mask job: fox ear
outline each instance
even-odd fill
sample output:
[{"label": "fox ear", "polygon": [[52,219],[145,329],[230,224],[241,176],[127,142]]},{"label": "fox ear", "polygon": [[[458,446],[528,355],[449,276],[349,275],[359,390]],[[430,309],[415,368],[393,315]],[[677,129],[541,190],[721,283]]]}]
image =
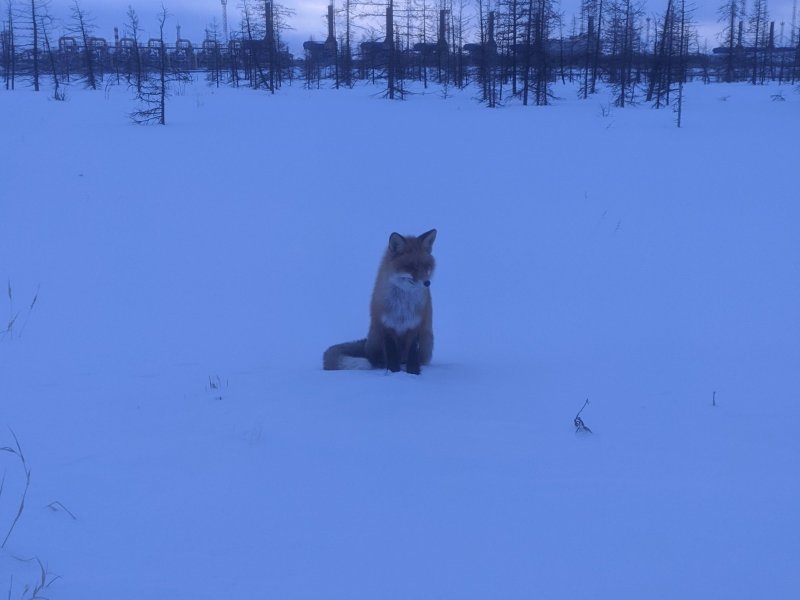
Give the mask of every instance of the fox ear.
[{"label": "fox ear", "polygon": [[389,249],[395,254],[401,253],[405,250],[406,246],[406,239],[401,235],[395,232],[390,235],[389,242]]},{"label": "fox ear", "polygon": [[432,253],[432,246],[435,240],[437,233],[437,229],[433,229],[420,235],[418,239],[422,242],[422,246],[428,253]]}]

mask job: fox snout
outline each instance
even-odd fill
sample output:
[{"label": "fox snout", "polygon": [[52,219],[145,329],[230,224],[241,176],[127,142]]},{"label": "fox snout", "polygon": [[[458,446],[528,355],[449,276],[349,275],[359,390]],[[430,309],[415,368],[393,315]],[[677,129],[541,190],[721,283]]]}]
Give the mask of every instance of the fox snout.
[{"label": "fox snout", "polygon": [[[421,283],[425,288],[430,287],[431,283],[431,280],[426,278],[424,280],[422,276],[417,276],[411,273],[400,273],[392,277],[396,285],[406,287],[417,288]],[[427,273],[426,276],[430,276]]]},{"label": "fox snout", "polygon": [[410,281],[413,285],[418,286],[421,282],[426,288],[431,286],[431,279],[423,279],[420,277],[416,277],[418,276],[411,275],[410,277]]}]

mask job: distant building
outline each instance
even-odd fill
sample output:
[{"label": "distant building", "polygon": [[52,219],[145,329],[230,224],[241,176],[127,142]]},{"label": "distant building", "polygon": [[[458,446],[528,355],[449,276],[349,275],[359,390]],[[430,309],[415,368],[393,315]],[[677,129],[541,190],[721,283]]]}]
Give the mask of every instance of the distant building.
[{"label": "distant building", "polygon": [[338,51],[338,45],[335,37],[334,28],[334,7],[332,3],[328,7],[327,17],[328,35],[324,43],[311,40],[304,42],[303,46],[307,60],[317,63],[328,64],[332,64],[336,59]]}]

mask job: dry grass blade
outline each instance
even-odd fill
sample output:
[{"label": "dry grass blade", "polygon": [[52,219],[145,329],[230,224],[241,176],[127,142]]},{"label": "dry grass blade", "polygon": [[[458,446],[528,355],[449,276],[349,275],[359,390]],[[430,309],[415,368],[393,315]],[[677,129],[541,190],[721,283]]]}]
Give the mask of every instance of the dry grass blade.
[{"label": "dry grass blade", "polygon": [[[21,598],[29,600],[46,600],[48,599],[40,593],[48,588],[61,577],[57,575],[52,575],[47,568],[38,557],[28,558],[15,558],[21,562],[28,563],[35,562],[39,568],[39,572],[38,581],[32,585],[26,585]],[[9,598],[13,587],[13,579],[9,591]]]},{"label": "dry grass blade", "polygon": [[38,299],[39,292],[40,290],[40,286],[37,286],[37,290],[36,291],[33,299],[29,307],[29,310],[33,310],[34,307]]},{"label": "dry grass blade", "polygon": [[76,516],[59,501],[55,501],[47,505],[47,508],[54,512],[58,512],[60,511],[64,512],[73,520],[78,520]]},{"label": "dry grass blade", "polygon": [[[15,312],[14,301],[14,294],[10,279],[7,283],[7,293],[9,301],[9,315],[7,323],[4,329],[0,330],[0,336],[3,337],[7,336],[12,339],[20,337],[24,331],[30,318],[32,312],[37,303],[40,290],[40,284],[37,288],[32,300],[26,310],[20,310]],[[19,320],[23,312],[25,313],[24,321],[18,329],[18,331],[15,337],[15,326]]]},{"label": "dry grass blade", "polygon": [[12,335],[14,325],[17,319],[18,315],[19,314],[14,314],[10,319],[7,324],[6,328],[4,330],[0,332],[4,335]]},{"label": "dry grass blade", "polygon": [[26,328],[32,312],[38,300],[40,289],[40,285],[38,285],[34,296],[29,306],[25,319],[19,332],[18,337],[21,337],[24,332]]},{"label": "dry grass blade", "polygon": [[14,431],[9,428],[16,445],[16,449],[9,447],[0,448],[0,450],[10,452],[18,457],[25,474],[25,486],[20,500],[20,504],[17,513],[10,526],[3,540],[2,544],[0,544],[0,549],[4,549],[8,541],[24,511],[27,494],[30,486],[31,474],[31,470],[28,465],[18,439]]}]

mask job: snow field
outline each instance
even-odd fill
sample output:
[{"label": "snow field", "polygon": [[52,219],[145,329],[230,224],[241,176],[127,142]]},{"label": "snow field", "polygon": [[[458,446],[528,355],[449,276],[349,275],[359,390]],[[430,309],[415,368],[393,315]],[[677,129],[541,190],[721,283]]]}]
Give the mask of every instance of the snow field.
[{"label": "snow field", "polygon": [[[0,419],[18,435],[33,473],[25,512],[0,558],[0,587],[18,598],[39,567],[12,558],[37,556],[58,579],[47,591],[50,598],[452,598],[792,598],[798,583],[798,442],[791,425],[798,419],[800,256],[793,147],[798,131],[796,94],[772,103],[773,87],[689,86],[684,128],[675,129],[671,113],[639,106],[602,116],[606,98],[579,101],[568,87],[553,107],[484,109],[466,93],[444,100],[434,93],[384,103],[369,89],[308,91],[288,88],[273,96],[196,84],[170,101],[167,127],[136,128],[125,119],[133,104],[121,88],[95,94],[72,88],[64,104],[25,91],[0,95],[0,126],[4,132],[0,226],[0,273],[13,287],[7,313],[20,315],[13,334],[1,338]],[[370,288],[389,232],[418,233],[437,227],[433,362],[420,377],[379,372],[322,372],[324,347],[366,334]],[[19,465],[0,454],[7,484],[0,502],[0,536],[20,491]],[[594,434],[576,437],[571,421],[588,396],[583,418]],[[77,516],[47,508],[57,500]]]}]

